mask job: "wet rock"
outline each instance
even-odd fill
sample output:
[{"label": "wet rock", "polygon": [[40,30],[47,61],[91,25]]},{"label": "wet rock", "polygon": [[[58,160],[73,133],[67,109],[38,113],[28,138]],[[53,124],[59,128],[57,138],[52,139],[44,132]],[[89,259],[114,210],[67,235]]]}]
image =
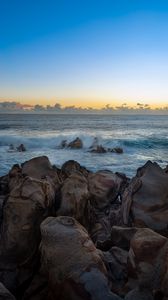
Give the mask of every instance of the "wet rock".
[{"label": "wet rock", "polygon": [[21,144],[17,147],[17,151],[21,152],[25,152],[26,150],[25,146],[23,145],[25,144]]},{"label": "wet rock", "polygon": [[81,299],[114,300],[120,299],[119,297],[111,292],[108,285],[107,272],[104,264],[100,256],[93,243],[90,239],[86,230],[74,219],[70,217],[61,217],[53,218],[49,217],[41,225],[42,242],[41,243],[42,264],[45,271],[48,275],[48,282],[52,300],[57,298],[62,300],[67,299],[72,300],[77,299]]},{"label": "wet rock", "polygon": [[148,227],[159,232],[166,234],[168,233],[167,225],[168,215],[168,174],[157,164],[149,161],[141,168],[137,170],[137,175],[130,183],[124,194],[123,199],[123,215],[124,223],[128,223],[129,216],[132,215],[132,223],[137,227]]},{"label": "wet rock", "polygon": [[63,140],[60,145],[59,148],[63,149],[67,147],[68,145],[67,140]]},{"label": "wet rock", "polygon": [[6,289],[4,285],[0,282],[0,299],[3,300],[15,300],[15,297]]},{"label": "wet rock", "polygon": [[128,251],[130,248],[130,244],[131,240],[137,231],[138,229],[134,227],[127,227],[113,226],[111,230],[111,239],[112,245],[119,247]]},{"label": "wet rock", "polygon": [[114,148],[110,151],[118,154],[122,154],[123,153],[123,149],[119,147],[115,147],[117,148]]},{"label": "wet rock", "polygon": [[69,143],[67,147],[68,147],[72,149],[79,149],[83,148],[83,144],[82,140],[78,137],[76,139]]},{"label": "wet rock", "polygon": [[108,152],[107,151],[102,145],[97,145],[97,146],[91,149],[90,152],[95,153],[100,153],[98,154],[104,153]]}]

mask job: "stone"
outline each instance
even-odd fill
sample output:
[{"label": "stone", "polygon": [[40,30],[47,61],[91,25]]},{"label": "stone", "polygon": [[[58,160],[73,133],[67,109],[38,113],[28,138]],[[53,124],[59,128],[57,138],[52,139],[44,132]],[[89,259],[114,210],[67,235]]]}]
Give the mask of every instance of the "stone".
[{"label": "stone", "polygon": [[90,299],[105,300],[121,300],[121,298],[111,292],[108,284],[107,271],[103,262],[99,254],[84,227],[71,217],[62,217],[64,216],[55,218],[50,217],[41,223],[41,231],[42,239],[40,249],[41,250],[42,264],[43,268],[48,275],[48,284],[52,299],[71,300],[77,299],[84,300]]},{"label": "stone", "polygon": [[167,219],[168,221],[168,174],[157,164],[149,161],[141,168],[137,171],[137,175],[133,179],[128,187],[125,192],[123,198],[123,219],[125,224],[127,224],[131,214],[132,220],[132,224],[137,227],[148,227],[156,231],[161,233],[168,234]]},{"label": "stone", "polygon": [[83,148],[83,144],[82,140],[78,137],[76,139],[69,143],[67,147],[68,147],[72,149],[79,149]]}]

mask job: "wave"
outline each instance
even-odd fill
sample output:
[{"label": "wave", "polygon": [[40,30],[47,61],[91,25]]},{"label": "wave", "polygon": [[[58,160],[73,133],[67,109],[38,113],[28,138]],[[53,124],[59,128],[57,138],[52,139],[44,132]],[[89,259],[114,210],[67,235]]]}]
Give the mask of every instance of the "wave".
[{"label": "wave", "polygon": [[[12,144],[16,147],[20,144],[24,144],[27,149],[39,149],[43,148],[50,149],[54,149],[58,148],[63,140],[66,140],[68,143],[72,141],[77,137],[78,137],[82,140],[84,149],[88,149],[92,145],[95,135],[83,134],[78,135],[73,133],[72,134],[66,133],[68,134],[46,135],[31,136],[13,135],[12,134],[6,135],[0,135],[0,145],[1,147],[5,146],[6,147]],[[121,147],[126,150],[133,148],[141,149],[156,148],[164,148],[168,147],[168,138],[162,137],[156,138],[158,137],[146,138],[135,138],[127,139],[119,138],[119,139],[108,136],[104,136],[96,135],[98,143],[107,148]]]}]

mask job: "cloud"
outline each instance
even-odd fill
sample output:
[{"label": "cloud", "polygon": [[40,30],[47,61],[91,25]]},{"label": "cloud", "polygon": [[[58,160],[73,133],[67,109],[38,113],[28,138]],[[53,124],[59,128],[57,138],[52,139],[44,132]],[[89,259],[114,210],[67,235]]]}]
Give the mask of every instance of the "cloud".
[{"label": "cloud", "polygon": [[106,114],[145,114],[143,113],[149,114],[147,113],[156,114],[168,114],[168,106],[163,107],[159,108],[153,109],[147,104],[137,103],[136,106],[132,107],[127,104],[128,103],[123,103],[122,105],[114,107],[110,106],[110,104],[106,104],[105,106],[100,109],[98,109],[91,107],[81,108],[83,107],[77,107],[73,105],[62,107],[61,104],[57,103],[53,106],[49,105],[45,106],[38,104],[37,105],[21,104],[20,102],[12,101],[1,101],[0,104],[0,112],[3,113],[45,113],[56,113],[69,114],[67,113],[76,114],[90,114],[88,113],[95,114],[101,114],[99,113]]}]

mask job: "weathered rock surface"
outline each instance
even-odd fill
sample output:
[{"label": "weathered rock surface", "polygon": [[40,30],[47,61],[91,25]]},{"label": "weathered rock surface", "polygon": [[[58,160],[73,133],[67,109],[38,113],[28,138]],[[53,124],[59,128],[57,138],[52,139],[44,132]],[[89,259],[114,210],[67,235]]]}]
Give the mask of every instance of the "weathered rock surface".
[{"label": "weathered rock surface", "polygon": [[9,194],[6,199],[1,211],[2,215],[0,245],[0,281],[2,281],[8,289],[16,293],[26,281],[30,279],[34,272],[34,268],[36,268],[39,260],[38,253],[38,249],[40,241],[40,224],[47,216],[52,214],[53,210],[53,206],[55,199],[55,188],[48,179],[41,180],[31,177],[22,175],[22,169],[18,166],[14,166],[9,175]]},{"label": "weathered rock surface", "polygon": [[155,163],[149,162],[137,170],[137,175],[130,181],[124,174],[101,171],[94,173],[81,166],[78,162],[71,160],[64,163],[61,169],[51,165],[47,157],[43,156],[29,160],[20,166],[15,164],[8,175],[0,177],[0,282],[0,299],[19,300],[100,300],[124,299],[129,300],[168,300],[168,294],[168,174],[167,169],[162,169]]},{"label": "weathered rock surface", "polygon": [[57,216],[72,216],[82,224],[86,226],[87,226],[89,220],[88,219],[88,201],[89,195],[87,179],[80,173],[74,173],[68,177],[64,182],[60,191],[61,202],[60,207],[57,212]]},{"label": "weathered rock surface", "polygon": [[148,227],[159,232],[163,232],[168,233],[167,227],[168,213],[168,174],[157,164],[149,161],[141,168],[137,171],[137,176],[133,179],[125,192],[123,199],[123,211],[124,223],[128,223],[130,214],[131,214],[133,225],[139,227]]},{"label": "weathered rock surface", "polygon": [[86,230],[74,219],[70,217],[58,217],[56,218],[48,217],[41,225],[42,240],[40,249],[42,254],[42,264],[48,275],[49,284],[49,288],[51,292],[51,298],[63,300],[66,299],[72,300],[77,299],[103,299],[116,300],[121,298],[111,292],[108,285],[107,271],[103,262],[93,243],[90,239]]}]

